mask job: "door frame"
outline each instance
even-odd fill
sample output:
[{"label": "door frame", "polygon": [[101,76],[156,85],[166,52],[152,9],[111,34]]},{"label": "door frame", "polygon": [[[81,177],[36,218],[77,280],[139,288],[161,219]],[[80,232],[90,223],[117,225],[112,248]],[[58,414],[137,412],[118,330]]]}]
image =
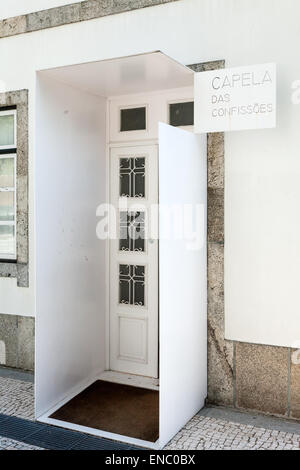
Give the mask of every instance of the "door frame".
[{"label": "door frame", "polygon": [[[107,183],[106,188],[106,200],[111,204],[111,188],[110,175],[111,171],[110,158],[110,152],[112,148],[119,148],[133,146],[157,145],[159,150],[158,125],[159,121],[169,123],[169,118],[168,105],[175,102],[180,102],[194,100],[194,87],[180,87],[182,88],[169,89],[133,94],[108,97],[106,101],[106,179]],[[118,101],[122,102],[122,108],[142,105],[147,106],[148,120],[149,118],[149,102],[154,102],[159,99],[161,102],[161,108],[158,114],[156,109],[154,119],[157,126],[157,132],[154,139],[152,131],[150,138],[147,132],[141,133],[139,137],[135,136],[131,139],[127,132],[123,140],[115,140],[114,133],[111,132],[111,124],[113,120],[111,114],[111,106],[112,102]],[[105,360],[106,370],[110,370],[110,281],[110,240],[106,239],[106,302],[105,325],[105,336],[106,340],[105,347]],[[186,126],[182,129],[192,130],[192,126]],[[158,335],[159,333],[159,310],[158,312]],[[120,110],[120,104],[116,107]],[[158,368],[159,366],[159,355],[158,357]],[[159,377],[159,368],[158,370],[158,379]],[[158,301],[159,299],[159,291],[158,293]]]},{"label": "door frame", "polygon": [[[110,359],[110,370],[122,374],[132,375],[146,379],[158,380],[159,376],[159,258],[158,240],[153,244],[148,241],[147,248],[143,253],[127,252],[123,253],[118,250],[118,243],[114,240],[110,240],[110,298],[109,327],[112,328],[109,333]],[[148,210],[152,204],[158,204],[158,171],[158,141],[151,144],[147,141],[133,142],[128,141],[116,146],[110,146],[110,175],[111,191],[110,198],[115,195],[110,201],[116,209],[119,199],[119,191],[116,191],[116,186],[113,182],[119,180],[118,171],[118,164],[119,154],[123,151],[134,154],[141,152],[146,155],[146,188],[145,199],[132,201],[133,206],[140,204],[145,207],[145,213],[150,214]],[[114,335],[116,341],[116,332],[112,325],[116,323],[116,316],[141,320],[143,316],[147,327],[146,342],[148,359],[139,361],[119,357],[111,352],[117,347],[114,340],[111,344],[111,339]],[[131,305],[121,306],[118,302],[118,287],[114,286],[118,280],[118,264],[145,265],[145,306],[137,307]],[[150,220],[150,226],[156,227],[158,223],[158,216],[153,215]],[[128,362],[122,372],[122,361]],[[119,361],[119,370],[116,364],[112,367],[112,362]],[[130,212],[130,201],[128,209]]]},{"label": "door frame", "polygon": [[[111,162],[110,155],[111,149],[116,148],[124,148],[129,146],[136,147],[141,147],[145,146],[158,145],[158,139],[153,139],[145,141],[129,141],[110,143],[109,138],[109,100],[107,100],[107,120],[106,124],[107,126],[106,155],[106,179],[107,183],[106,194],[106,198],[111,204],[111,182],[110,178],[111,172]],[[106,370],[111,370],[110,365],[110,293],[110,254],[110,241],[109,237],[106,241],[106,301],[105,324],[105,351],[106,357],[105,361],[106,365]],[[158,312],[158,335],[159,333],[159,310]],[[158,378],[159,376],[159,368],[158,370]],[[159,298],[159,291],[158,296]]]}]

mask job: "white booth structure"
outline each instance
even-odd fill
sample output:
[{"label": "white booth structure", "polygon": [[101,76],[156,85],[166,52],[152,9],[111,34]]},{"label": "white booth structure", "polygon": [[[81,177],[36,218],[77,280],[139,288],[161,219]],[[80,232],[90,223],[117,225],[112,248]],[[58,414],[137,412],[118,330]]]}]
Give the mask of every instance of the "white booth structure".
[{"label": "white booth structure", "polygon": [[[36,265],[36,367],[35,374],[36,418],[40,421],[150,448],[162,448],[204,405],[207,389],[206,180],[206,135],[195,135],[191,126],[183,129],[169,125],[170,104],[192,102],[194,72],[160,52],[69,66],[37,72],[35,169]],[[59,417],[60,411],[98,381],[125,385],[122,406],[124,420],[134,427],[132,414],[126,415],[126,396],[136,389],[152,391],[151,406],[143,408],[143,413],[153,414],[153,405],[158,418],[153,439],[118,431],[118,406],[115,415],[116,428],[75,418],[71,420]],[[157,235],[148,237],[140,244],[126,238],[122,245],[120,234],[123,228],[145,230],[145,219]],[[116,209],[116,222],[110,208],[108,224],[110,237],[102,237],[105,203]],[[96,409],[106,406],[106,400],[98,390]],[[148,425],[144,415],[138,419],[141,426]],[[190,227],[190,220],[201,222]],[[136,224],[136,213],[141,217]]]}]

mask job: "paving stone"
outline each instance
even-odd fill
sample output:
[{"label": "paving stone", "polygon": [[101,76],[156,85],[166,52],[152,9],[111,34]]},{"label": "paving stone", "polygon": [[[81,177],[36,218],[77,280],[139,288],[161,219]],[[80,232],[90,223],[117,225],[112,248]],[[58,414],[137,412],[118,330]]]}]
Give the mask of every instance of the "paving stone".
[{"label": "paving stone", "polygon": [[224,316],[224,245],[216,243],[208,243],[208,316],[217,315]]},{"label": "paving stone", "polygon": [[212,188],[208,188],[208,205],[207,209],[208,213],[207,218],[208,216],[208,231],[207,235],[208,239],[208,242],[224,243],[224,188],[218,189]]},{"label": "paving stone", "polygon": [[25,419],[34,420],[34,385],[33,383],[16,380],[13,379],[0,377],[0,413],[5,415],[14,416],[20,417]]},{"label": "paving stone", "polygon": [[37,12],[32,13],[27,15],[27,32],[36,31],[42,29],[69,24],[80,21],[80,9],[81,3],[66,5],[62,7],[54,8],[48,10],[44,10]]},{"label": "paving stone", "polygon": [[35,333],[35,319],[32,317],[23,317],[19,316],[18,319],[18,367],[23,370],[34,370],[34,357],[35,347],[34,343]]},{"label": "paving stone", "polygon": [[224,244],[210,243],[208,245],[208,399],[210,403],[233,406],[234,400],[233,373],[233,368],[234,346],[232,342],[225,340],[224,335]]},{"label": "paving stone", "polygon": [[0,21],[0,37],[6,37],[26,32],[26,16],[24,15],[23,15],[11,18]]},{"label": "paving stone", "polygon": [[[33,371],[34,367],[34,335],[35,319],[32,317],[25,317],[12,315],[0,314],[0,365],[13,368]],[[26,274],[28,272],[27,265],[24,265]],[[18,269],[22,265],[18,264]]]},{"label": "paving stone", "polygon": [[[272,431],[243,424],[235,423],[219,419],[209,418],[205,418],[201,415],[197,415],[172,439],[165,449],[168,450],[195,450],[199,449],[212,450],[268,450],[272,449],[277,450],[300,450],[300,435],[288,433],[279,433],[273,434]],[[186,429],[190,429],[192,425],[195,436],[197,432],[197,440],[185,435]],[[222,432],[212,431],[216,429]]]},{"label": "paving stone", "polygon": [[2,351],[0,360],[2,365],[12,367],[18,367],[17,342],[17,333],[18,323],[17,316],[13,315],[6,315],[0,314],[0,339],[2,346],[1,352]]},{"label": "paving stone", "polygon": [[179,0],[86,0],[81,2],[68,4],[15,17],[6,19],[0,21],[0,38],[19,34],[26,33],[73,23],[86,20],[93,19],[137,9],[154,6]]},{"label": "paving stone", "polygon": [[0,437],[0,450],[44,450],[38,447],[26,444],[25,443],[10,439]]},{"label": "paving stone", "polygon": [[288,348],[266,346],[241,343],[237,343],[236,350],[237,406],[242,408],[260,411],[270,413],[277,415],[285,415],[288,411],[288,370],[289,352]]},{"label": "paving stone", "polygon": [[299,350],[293,350],[291,353],[291,417],[295,418],[300,419],[300,354]]}]

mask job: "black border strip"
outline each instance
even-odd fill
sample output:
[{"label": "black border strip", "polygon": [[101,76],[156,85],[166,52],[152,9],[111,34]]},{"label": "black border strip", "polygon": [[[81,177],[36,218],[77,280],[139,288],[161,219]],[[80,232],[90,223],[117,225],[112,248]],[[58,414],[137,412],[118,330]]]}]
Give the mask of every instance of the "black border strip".
[{"label": "black border strip", "polygon": [[17,153],[17,149],[15,148],[11,148],[13,149],[0,149],[0,155],[11,154],[15,154]]},{"label": "black border strip", "polygon": [[15,105],[11,105],[13,106],[0,106],[0,112],[4,111],[15,110],[17,109],[17,106]]}]

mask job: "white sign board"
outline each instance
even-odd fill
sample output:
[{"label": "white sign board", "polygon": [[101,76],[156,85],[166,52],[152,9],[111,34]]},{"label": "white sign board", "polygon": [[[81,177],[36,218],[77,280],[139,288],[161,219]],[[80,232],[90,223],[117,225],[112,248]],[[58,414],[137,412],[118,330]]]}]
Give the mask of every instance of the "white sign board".
[{"label": "white sign board", "polygon": [[276,64],[267,64],[242,67],[195,73],[195,83],[194,87],[195,99],[195,133],[222,132],[238,130],[272,128],[276,127]]}]

